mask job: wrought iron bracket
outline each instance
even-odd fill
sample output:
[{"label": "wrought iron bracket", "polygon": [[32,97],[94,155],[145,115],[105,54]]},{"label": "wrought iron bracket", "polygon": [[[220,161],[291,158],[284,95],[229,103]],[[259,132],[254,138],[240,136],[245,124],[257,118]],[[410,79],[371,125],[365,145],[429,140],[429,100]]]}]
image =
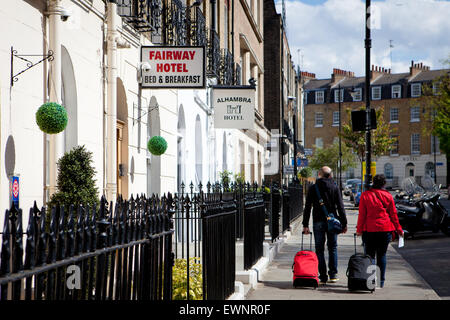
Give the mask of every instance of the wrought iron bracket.
[{"label": "wrought iron bracket", "polygon": [[[36,54],[23,54],[19,55],[16,50],[14,50],[12,46],[11,49],[11,73],[10,82],[11,88],[15,82],[19,81],[18,80],[18,76],[35,66],[46,60],[53,61],[54,57],[53,51],[49,50],[47,54],[42,55]],[[26,62],[26,68],[15,74],[14,73],[14,58],[17,58]],[[33,62],[28,59],[30,57],[41,57],[40,61],[34,62]]]},{"label": "wrought iron bracket", "polygon": [[[159,109],[159,105],[157,104],[158,105],[148,108],[148,111],[136,118],[133,117],[133,127],[137,121],[138,122],[145,116],[153,111],[153,110],[158,109]],[[139,107],[134,104],[133,105],[133,116],[134,114],[134,108],[139,109]]]}]

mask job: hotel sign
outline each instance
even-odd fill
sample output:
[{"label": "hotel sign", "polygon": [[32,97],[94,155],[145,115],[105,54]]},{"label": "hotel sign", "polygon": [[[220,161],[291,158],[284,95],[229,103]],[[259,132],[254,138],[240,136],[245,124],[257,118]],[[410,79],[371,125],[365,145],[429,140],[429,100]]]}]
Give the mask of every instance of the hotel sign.
[{"label": "hotel sign", "polygon": [[205,47],[184,46],[180,47],[172,46],[168,47],[156,46],[141,46],[141,80],[142,88],[175,88],[179,89],[188,88],[205,88],[206,79],[205,74]]},{"label": "hotel sign", "polygon": [[214,122],[215,128],[231,129],[254,129],[255,113],[255,88],[251,87],[239,87],[219,88],[215,87],[213,90]]}]

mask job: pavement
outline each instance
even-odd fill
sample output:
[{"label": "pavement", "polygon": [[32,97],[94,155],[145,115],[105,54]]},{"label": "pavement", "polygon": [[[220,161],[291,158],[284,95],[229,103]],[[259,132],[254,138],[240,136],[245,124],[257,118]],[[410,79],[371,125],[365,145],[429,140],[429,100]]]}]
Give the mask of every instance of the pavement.
[{"label": "pavement", "polygon": [[[259,272],[258,282],[246,293],[245,300],[440,300],[439,296],[424,279],[397,251],[393,246],[398,246],[398,242],[390,243],[387,254],[387,262],[386,281],[383,289],[377,289],[374,293],[358,292],[348,292],[346,271],[349,258],[354,252],[354,233],[356,232],[357,212],[350,202],[345,201],[348,224],[348,232],[338,236],[338,276],[340,280],[336,283],[329,283],[316,289],[308,288],[294,288],[292,284],[292,265],[294,256],[301,247],[301,224],[297,223],[293,227],[289,237],[284,240],[277,253],[264,269]],[[305,235],[304,242],[304,248],[309,248],[309,239]],[[363,251],[359,237],[357,243],[358,253]],[[405,249],[409,243],[405,241]]]}]

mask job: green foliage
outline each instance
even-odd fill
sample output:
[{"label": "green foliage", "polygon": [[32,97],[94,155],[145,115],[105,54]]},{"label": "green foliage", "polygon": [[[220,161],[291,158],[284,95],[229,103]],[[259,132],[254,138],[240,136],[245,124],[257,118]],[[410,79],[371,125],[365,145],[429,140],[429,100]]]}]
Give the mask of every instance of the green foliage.
[{"label": "green foliage", "polygon": [[[376,108],[377,129],[371,130],[371,138],[372,156],[377,157],[383,155],[390,151],[395,141],[395,138],[391,138],[392,130],[389,123],[385,122],[384,117],[384,107]],[[346,147],[352,150],[358,157],[361,162],[364,161],[366,147],[365,136],[365,132],[353,132],[352,128],[351,113],[351,109],[346,110],[350,122],[342,126],[341,137]],[[360,109],[365,111],[365,106]]]},{"label": "green foliage", "polygon": [[306,168],[302,168],[298,173],[298,177],[304,178],[308,178],[312,176],[312,169],[309,167],[304,167]]},{"label": "green foliage", "polygon": [[168,146],[166,141],[163,137],[159,136],[153,136],[148,142],[147,147],[150,152],[154,155],[158,155],[157,156],[161,155],[166,151]]},{"label": "green foliage", "polygon": [[244,173],[240,172],[236,174],[235,173],[234,178],[237,184],[245,184],[245,177]]},{"label": "green foliage", "polygon": [[[424,86],[423,88],[424,96],[427,101],[426,105],[429,110],[428,114],[429,122],[431,125],[431,129],[428,125],[424,126],[424,130],[426,133],[430,133],[439,138],[439,147],[447,156],[450,155],[450,72],[443,72],[442,75],[435,79],[432,83],[436,86],[437,92],[433,92],[432,86]],[[450,58],[443,63],[450,66]]]},{"label": "green foliage", "polygon": [[68,121],[68,117],[67,112],[64,107],[56,103],[49,102],[44,104],[40,107],[36,113],[36,122],[40,129],[42,131],[48,134],[56,134],[62,132],[66,128]]},{"label": "green foliage", "polygon": [[72,204],[76,205],[80,204],[93,206],[95,204],[98,208],[99,201],[98,190],[97,190],[94,177],[96,173],[92,165],[92,152],[86,150],[84,146],[77,146],[58,160],[58,174],[57,183],[58,191],[52,195],[48,204],[49,208],[58,204],[66,206]]},{"label": "green foliage", "polygon": [[229,185],[231,180],[232,172],[225,170],[220,172],[219,173],[219,174],[222,185]]},{"label": "green foliage", "polygon": [[[187,263],[186,259],[176,259],[173,268],[172,280],[173,284],[173,289],[172,300],[187,300]],[[203,296],[202,266],[199,262],[201,260],[198,258],[189,258],[189,300],[202,300]]]},{"label": "green foliage", "polygon": [[[305,169],[309,170],[310,177],[312,174],[312,169],[318,170],[324,166],[328,166],[335,172],[337,172],[339,159],[339,143],[335,142],[330,147],[324,148],[316,148],[313,156],[309,160],[309,168],[304,168],[301,172]],[[349,168],[355,166],[355,156],[348,147],[344,144],[341,145],[342,155],[341,159],[342,163],[341,171],[345,171]]]}]

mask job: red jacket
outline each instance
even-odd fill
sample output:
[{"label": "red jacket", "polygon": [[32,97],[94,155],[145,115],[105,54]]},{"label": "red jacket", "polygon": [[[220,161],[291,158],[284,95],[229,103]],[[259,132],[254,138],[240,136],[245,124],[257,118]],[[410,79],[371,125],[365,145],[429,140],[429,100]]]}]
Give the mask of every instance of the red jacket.
[{"label": "red jacket", "polygon": [[402,228],[399,222],[395,205],[392,195],[387,191],[383,189],[373,189],[363,192],[360,199],[358,220],[357,225],[357,233],[368,232],[378,232],[401,231]]}]

